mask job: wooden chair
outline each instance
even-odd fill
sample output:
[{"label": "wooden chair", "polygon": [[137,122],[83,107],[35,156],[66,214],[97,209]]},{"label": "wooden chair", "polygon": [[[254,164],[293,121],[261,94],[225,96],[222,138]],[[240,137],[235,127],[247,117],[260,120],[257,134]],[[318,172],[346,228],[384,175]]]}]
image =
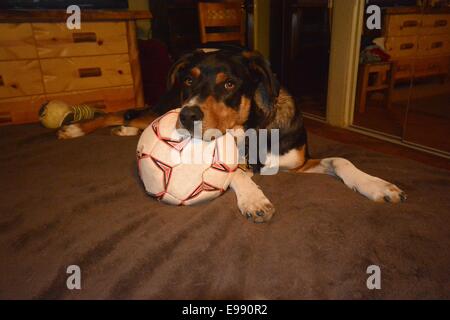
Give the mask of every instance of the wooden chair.
[{"label": "wooden chair", "polygon": [[[231,41],[239,42],[243,47],[245,44],[245,34],[243,16],[240,3],[215,3],[199,2],[198,6],[200,33],[201,43],[204,44],[210,42],[233,42]],[[228,30],[221,31],[216,30],[220,28]],[[216,28],[212,33],[210,30],[211,28]]]},{"label": "wooden chair", "polygon": [[391,105],[391,95],[393,87],[393,66],[391,62],[381,62],[379,63],[372,63],[360,65],[360,68],[358,78],[358,108],[360,113],[364,113],[366,108],[367,94],[374,91],[385,91],[387,108],[390,109]]}]

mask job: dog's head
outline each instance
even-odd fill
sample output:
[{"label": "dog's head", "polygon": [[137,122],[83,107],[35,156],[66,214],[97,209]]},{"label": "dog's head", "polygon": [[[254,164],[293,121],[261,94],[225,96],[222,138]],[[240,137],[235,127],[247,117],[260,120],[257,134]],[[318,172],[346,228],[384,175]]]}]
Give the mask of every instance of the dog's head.
[{"label": "dog's head", "polygon": [[180,58],[172,67],[168,76],[168,94],[179,97],[181,108],[179,125],[193,133],[195,121],[202,121],[202,134],[209,129],[217,129],[223,134],[226,130],[243,127],[248,119],[253,105],[265,113],[269,113],[279,92],[278,82],[272,72],[268,63],[260,53],[252,51],[235,52],[231,51],[221,50],[220,51],[205,53],[201,51],[196,51]]}]

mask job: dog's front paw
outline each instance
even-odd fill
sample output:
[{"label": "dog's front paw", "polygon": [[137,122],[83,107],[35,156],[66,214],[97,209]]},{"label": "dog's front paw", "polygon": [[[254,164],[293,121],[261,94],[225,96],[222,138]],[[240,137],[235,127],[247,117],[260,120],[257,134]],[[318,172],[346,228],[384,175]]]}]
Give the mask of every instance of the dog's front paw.
[{"label": "dog's front paw", "polygon": [[70,125],[64,126],[60,129],[58,130],[57,135],[59,139],[70,139],[83,136],[86,135],[78,124],[72,124]]},{"label": "dog's front paw", "polygon": [[121,126],[111,130],[111,132],[113,135],[122,136],[135,136],[139,134],[139,129],[134,127]]},{"label": "dog's front paw", "polygon": [[403,202],[407,199],[407,195],[399,188],[395,185],[379,178],[373,177],[369,181],[365,181],[365,182],[357,186],[357,191],[365,195],[370,199],[377,202],[389,202],[394,203]]},{"label": "dog's front paw", "polygon": [[261,223],[269,221],[272,217],[275,212],[275,209],[271,202],[267,199],[261,190],[257,190],[257,192],[250,193],[240,198],[238,202],[238,206],[243,216],[249,220],[255,223]]}]

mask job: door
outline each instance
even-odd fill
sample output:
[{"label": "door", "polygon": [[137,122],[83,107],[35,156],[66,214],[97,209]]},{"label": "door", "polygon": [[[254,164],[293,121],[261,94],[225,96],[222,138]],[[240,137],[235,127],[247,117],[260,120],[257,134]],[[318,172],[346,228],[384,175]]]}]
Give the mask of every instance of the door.
[{"label": "door", "polygon": [[395,8],[383,7],[382,30],[368,30],[364,27],[362,36],[357,88],[353,121],[353,125],[372,130],[397,138],[407,144],[416,145],[443,153],[450,154],[450,13],[438,9],[430,10],[404,2],[405,8],[400,7],[400,1],[390,1]]},{"label": "door", "polygon": [[280,1],[271,1],[271,60],[273,69],[290,92],[298,99],[304,113],[308,113],[325,118],[326,114],[326,107],[329,61],[331,18],[327,0],[308,1],[304,0],[284,0]]}]

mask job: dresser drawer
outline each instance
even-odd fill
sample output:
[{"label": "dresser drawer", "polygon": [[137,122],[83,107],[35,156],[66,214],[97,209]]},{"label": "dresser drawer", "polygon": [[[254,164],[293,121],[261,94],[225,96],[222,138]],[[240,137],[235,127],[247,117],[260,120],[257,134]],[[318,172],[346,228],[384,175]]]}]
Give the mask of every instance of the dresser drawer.
[{"label": "dresser drawer", "polygon": [[415,68],[414,77],[419,77],[437,75],[441,75],[449,73],[449,57],[439,57],[435,58],[417,59],[416,61]]},{"label": "dresser drawer", "polygon": [[430,35],[426,36],[420,36],[418,42],[418,49],[419,47],[418,54],[420,56],[433,56],[450,54],[450,35]]},{"label": "dresser drawer", "polygon": [[394,77],[394,79],[398,80],[399,79],[408,79],[412,78],[414,70],[415,64],[415,60],[413,59],[408,59],[404,60],[401,60],[397,61],[396,66]]},{"label": "dresser drawer", "polygon": [[43,93],[43,87],[40,69],[38,60],[20,60],[16,61],[0,61],[0,98],[5,98],[29,95],[33,95]]},{"label": "dresser drawer", "polygon": [[400,60],[396,63],[396,67],[394,77],[396,80],[401,79],[410,79],[414,76],[415,78],[419,77],[448,74],[450,70],[450,57],[448,56],[446,57],[433,57],[429,58],[409,59]]},{"label": "dresser drawer", "polygon": [[110,55],[94,57],[78,57],[68,58],[46,59],[41,60],[41,64],[46,93],[52,93],[79,90],[129,85],[133,83],[128,56],[126,53],[121,55]]},{"label": "dresser drawer", "polygon": [[418,40],[417,36],[407,36],[403,37],[387,37],[385,45],[387,52],[393,59],[407,57],[412,57],[417,54],[418,44],[417,42]]},{"label": "dresser drawer", "polygon": [[133,86],[121,86],[121,87],[97,89],[53,94],[47,94],[47,100],[59,100],[64,101],[70,105],[81,104],[87,104],[109,112],[113,112],[126,109],[132,108],[136,106]]},{"label": "dresser drawer", "polygon": [[125,22],[82,22],[82,27],[79,31],[78,29],[71,30],[67,28],[65,23],[34,23],[32,24],[35,37],[38,55],[42,58],[82,56],[125,53],[128,52],[127,35],[126,26]]},{"label": "dresser drawer", "polygon": [[424,35],[437,34],[450,34],[450,14],[429,14],[422,16],[422,26],[420,29],[420,34]]},{"label": "dresser drawer", "polygon": [[46,99],[45,95],[35,95],[37,96],[20,97],[4,99],[0,99],[0,125],[15,124],[35,122],[39,121],[38,113],[41,106],[45,103]]},{"label": "dresser drawer", "polygon": [[0,60],[32,59],[37,57],[36,49],[34,43],[32,28],[30,23],[0,23]]},{"label": "dresser drawer", "polygon": [[415,14],[392,14],[386,16],[386,24],[385,35],[390,37],[393,36],[406,36],[413,35],[417,34],[420,28],[421,24],[421,15]]},{"label": "dresser drawer", "polygon": [[107,112],[115,112],[121,110],[129,109],[135,107],[135,99],[133,86],[124,86],[122,87],[77,91],[65,93],[52,94],[0,99],[0,125],[27,123],[39,121],[38,113],[40,108],[46,101],[53,100],[62,100],[70,105],[81,104],[88,104],[104,110]]}]

